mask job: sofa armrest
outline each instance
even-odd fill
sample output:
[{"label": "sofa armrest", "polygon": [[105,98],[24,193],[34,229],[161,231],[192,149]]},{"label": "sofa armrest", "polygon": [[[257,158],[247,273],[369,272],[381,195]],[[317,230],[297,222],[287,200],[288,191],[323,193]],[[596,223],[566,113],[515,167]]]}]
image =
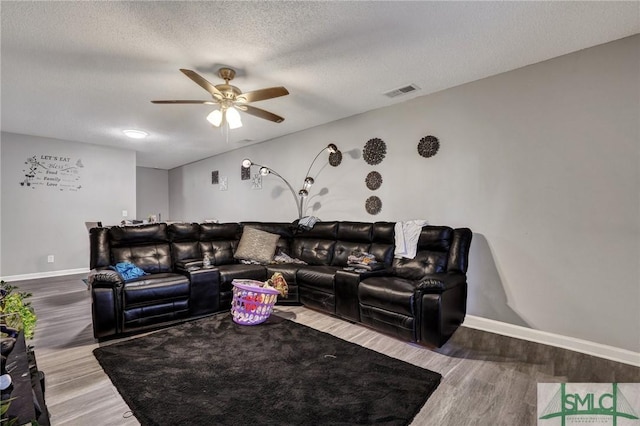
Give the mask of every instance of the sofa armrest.
[{"label": "sofa armrest", "polygon": [[190,288],[189,307],[191,316],[197,316],[214,313],[220,310],[220,276],[218,267],[202,268],[202,261],[185,261],[176,263],[176,272],[187,277],[190,282]]},{"label": "sofa armrest", "polygon": [[415,289],[417,293],[426,294],[435,294],[442,293],[456,287],[466,284],[466,275],[459,273],[448,273],[446,274],[435,274],[424,276],[418,283]]},{"label": "sofa armrest", "polygon": [[91,287],[100,288],[113,288],[120,287],[124,284],[124,280],[122,276],[116,271],[111,269],[103,268],[105,269],[95,269],[90,272],[88,276],[88,282]]},{"label": "sofa armrest", "polygon": [[203,259],[183,259],[185,260],[178,261],[174,263],[174,269],[179,273],[184,274],[188,272],[200,269],[203,267]]}]

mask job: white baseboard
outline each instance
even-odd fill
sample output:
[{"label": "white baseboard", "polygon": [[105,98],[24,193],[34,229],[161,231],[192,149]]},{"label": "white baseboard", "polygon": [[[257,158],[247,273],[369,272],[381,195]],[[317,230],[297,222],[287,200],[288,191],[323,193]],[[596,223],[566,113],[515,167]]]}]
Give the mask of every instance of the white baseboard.
[{"label": "white baseboard", "polygon": [[82,273],[89,273],[89,268],[79,268],[77,269],[70,269],[66,270],[50,271],[37,273],[23,274],[19,275],[7,276],[2,277],[2,281],[3,280],[10,283],[11,282],[27,280],[34,279],[54,277],[61,276],[77,274]]},{"label": "white baseboard", "polygon": [[574,351],[622,363],[640,367],[640,353],[624,349],[575,338],[515,325],[471,315],[467,315],[463,324],[467,327],[525,340],[557,347]]}]

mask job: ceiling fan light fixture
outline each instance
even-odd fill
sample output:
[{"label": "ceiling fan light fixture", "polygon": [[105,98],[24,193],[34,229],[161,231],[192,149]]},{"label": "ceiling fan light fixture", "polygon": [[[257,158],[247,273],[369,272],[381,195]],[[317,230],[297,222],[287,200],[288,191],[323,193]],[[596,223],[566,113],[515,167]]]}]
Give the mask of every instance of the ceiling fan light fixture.
[{"label": "ceiling fan light fixture", "polygon": [[230,129],[236,129],[242,127],[242,124],[240,115],[238,111],[233,107],[229,107],[225,112],[226,120],[228,124]]},{"label": "ceiling fan light fixture", "polygon": [[205,118],[214,126],[219,128],[222,123],[222,111],[218,109],[217,109],[213,111]]},{"label": "ceiling fan light fixture", "polygon": [[245,158],[242,162],[242,167],[246,168],[250,168],[252,165],[253,164],[251,160],[247,158]]},{"label": "ceiling fan light fixture", "polygon": [[134,139],[142,139],[146,138],[149,134],[146,132],[141,130],[131,129],[127,129],[122,132],[128,137]]}]

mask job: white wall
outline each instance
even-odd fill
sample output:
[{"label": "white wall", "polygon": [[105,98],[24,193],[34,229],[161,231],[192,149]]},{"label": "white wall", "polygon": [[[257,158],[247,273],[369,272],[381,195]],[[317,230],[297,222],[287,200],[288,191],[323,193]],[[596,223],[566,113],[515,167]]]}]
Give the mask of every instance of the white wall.
[{"label": "white wall", "polygon": [[[170,217],[194,222],[213,217],[223,221],[262,220],[290,221],[296,218],[295,201],[276,177],[264,177],[262,190],[252,190],[250,181],[240,181],[240,162],[245,157],[274,168],[298,189],[311,159],[326,143],[335,142],[345,155],[339,168],[325,167],[317,176],[311,199],[318,209],[306,211],[326,220],[393,221],[424,217],[434,224],[469,227],[474,231],[469,272],[469,314],[640,352],[640,188],[639,69],[640,36],[634,36],[381,109],[190,164],[169,171]],[[368,138],[381,137],[387,144],[386,158],[376,167],[362,161],[361,151]],[[419,157],[416,146],[424,135],[435,135],[442,141],[439,153],[430,159]],[[363,204],[369,195],[378,195],[384,204],[378,216],[367,215]],[[364,179],[371,169],[381,172],[384,182],[378,191],[367,190]],[[213,169],[228,177],[228,191],[221,191],[209,181]]]},{"label": "white wall", "polygon": [[[122,210],[127,210],[130,218],[136,218],[136,187],[135,152],[111,149],[94,145],[2,132],[1,187],[2,192],[1,241],[2,251],[1,266],[3,277],[9,276],[89,268],[89,238],[84,221],[101,221],[106,225],[119,223],[122,219]],[[75,190],[61,189],[56,186],[32,186],[20,185],[29,169],[28,159],[35,156],[39,162],[43,156],[71,158],[70,167],[76,167],[78,180],[74,182],[82,187]],[[47,263],[47,255],[54,255],[54,263]],[[78,160],[82,166],[78,167]]]},{"label": "white wall", "polygon": [[138,219],[148,219],[150,215],[160,216],[160,220],[170,220],[169,213],[169,198],[168,171],[166,170],[142,167],[136,167],[136,181],[137,207]]}]

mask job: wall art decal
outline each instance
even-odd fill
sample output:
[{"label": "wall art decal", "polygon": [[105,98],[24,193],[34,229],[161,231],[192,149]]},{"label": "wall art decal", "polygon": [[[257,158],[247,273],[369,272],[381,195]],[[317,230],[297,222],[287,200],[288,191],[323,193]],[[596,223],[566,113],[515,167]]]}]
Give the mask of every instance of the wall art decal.
[{"label": "wall art decal", "polygon": [[377,190],[381,185],[383,181],[382,177],[380,173],[376,171],[371,171],[367,176],[365,180],[366,185],[368,189],[373,190]]},{"label": "wall art decal", "polygon": [[250,167],[247,167],[241,166],[241,180],[251,180]]},{"label": "wall art decal", "polygon": [[342,152],[338,150],[339,151],[333,152],[335,153],[330,153],[329,158],[329,164],[334,167],[336,167],[340,165],[342,161]]},{"label": "wall art decal", "polygon": [[62,191],[69,191],[76,192],[82,188],[81,181],[81,173],[84,166],[81,159],[75,160],[71,157],[48,155],[34,155],[25,161],[25,166],[22,171],[24,174],[24,179],[19,183],[21,187],[38,188],[47,188]]},{"label": "wall art decal", "polygon": [[262,175],[258,173],[253,176],[252,183],[252,189],[257,190],[263,189],[262,188]]},{"label": "wall art decal", "polygon": [[228,188],[228,179],[226,176],[222,176],[219,180],[219,190],[222,191],[226,191]]},{"label": "wall art decal", "polygon": [[212,171],[211,174],[211,183],[214,184],[218,184],[219,182],[219,171]]},{"label": "wall art decal", "polygon": [[363,157],[366,162],[371,165],[376,165],[382,162],[386,154],[386,146],[385,142],[378,138],[375,138],[368,140],[364,147],[363,153]]},{"label": "wall art decal", "polygon": [[428,158],[434,156],[438,152],[440,145],[438,138],[434,136],[429,135],[422,138],[418,144],[417,148],[419,153],[423,157]]},{"label": "wall art decal", "polygon": [[372,215],[376,215],[381,211],[382,203],[381,199],[379,197],[375,196],[371,196],[366,200],[365,204],[365,208],[368,213]]}]

